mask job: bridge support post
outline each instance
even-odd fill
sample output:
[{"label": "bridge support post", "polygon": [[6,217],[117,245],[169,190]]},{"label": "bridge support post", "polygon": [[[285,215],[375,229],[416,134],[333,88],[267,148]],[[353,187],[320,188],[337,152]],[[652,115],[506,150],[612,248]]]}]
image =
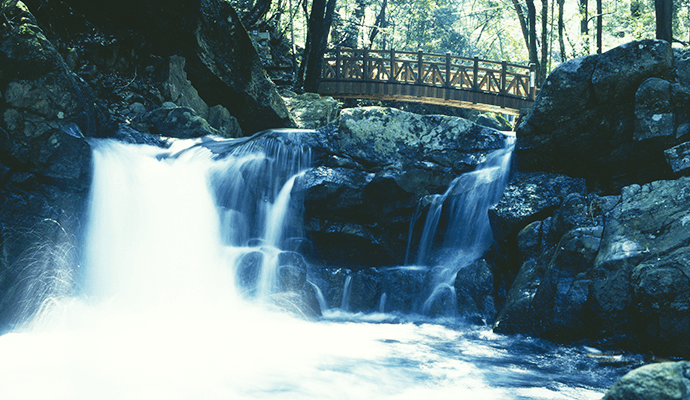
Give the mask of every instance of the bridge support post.
[{"label": "bridge support post", "polygon": [[536,96],[536,64],[532,63],[531,65],[530,63],[530,89],[529,98],[533,100],[534,100]]},{"label": "bridge support post", "polygon": [[444,86],[448,88],[451,87],[452,74],[451,67],[451,53],[449,50],[446,54],[446,67],[445,65],[446,71],[445,82]]},{"label": "bridge support post", "polygon": [[397,75],[396,66],[396,59],[395,50],[391,48],[390,53],[390,65],[389,82],[395,82],[396,80]]},{"label": "bridge support post", "polygon": [[418,70],[416,82],[416,83],[421,85],[423,82],[423,53],[422,49],[419,49],[418,52],[418,66],[417,64]]},{"label": "bridge support post", "polygon": [[472,89],[475,90],[479,90],[478,80],[479,70],[479,59],[476,55],[474,58],[473,71],[473,76]]},{"label": "bridge support post", "polygon": [[369,74],[370,70],[369,65],[369,50],[364,48],[363,52],[363,56],[362,75],[362,80],[367,82],[370,78]]},{"label": "bridge support post", "polygon": [[502,61],[501,76],[500,83],[500,87],[499,91],[501,94],[505,94],[506,92],[507,78],[507,63],[506,61]]},{"label": "bridge support post", "polygon": [[342,76],[342,59],[341,48],[339,45],[336,49],[336,55],[335,74],[335,78],[336,80],[340,80]]}]

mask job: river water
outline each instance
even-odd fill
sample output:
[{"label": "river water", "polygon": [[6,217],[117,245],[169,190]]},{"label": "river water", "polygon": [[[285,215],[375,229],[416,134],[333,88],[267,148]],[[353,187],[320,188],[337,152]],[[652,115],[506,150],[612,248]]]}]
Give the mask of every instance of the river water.
[{"label": "river water", "polygon": [[[308,152],[287,152],[253,144],[254,151],[241,151],[219,160],[201,147],[188,152],[189,143],[167,150],[106,140],[94,142],[94,178],[89,203],[89,218],[80,261],[49,277],[42,275],[30,285],[56,288],[41,299],[39,309],[11,332],[0,336],[0,399],[408,399],[597,399],[623,374],[640,362],[636,356],[591,357],[594,350],[581,346],[561,346],[529,337],[496,335],[486,326],[469,325],[460,318],[441,318],[387,313],[353,314],[332,307],[318,320],[303,320],[280,310],[269,300],[276,279],[271,256],[296,234],[290,223],[296,208],[289,201],[289,188],[307,164]],[[260,293],[249,302],[237,289],[234,272],[241,256],[250,252],[265,253]],[[290,168],[279,168],[280,179],[261,180],[251,174],[275,170],[274,160]],[[44,282],[59,278],[60,285]]]}]

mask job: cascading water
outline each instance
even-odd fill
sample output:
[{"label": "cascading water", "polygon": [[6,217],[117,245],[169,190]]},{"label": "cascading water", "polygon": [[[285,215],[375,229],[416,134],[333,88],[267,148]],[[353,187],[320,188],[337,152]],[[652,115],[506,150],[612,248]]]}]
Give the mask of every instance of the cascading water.
[{"label": "cascading water", "polygon": [[[287,199],[291,186],[308,164],[308,150],[289,148],[266,139],[234,145],[219,158],[210,151],[216,145],[180,142],[169,151],[102,140],[94,144],[94,177],[82,263],[66,266],[64,273],[42,274],[36,278],[73,276],[74,284],[45,286],[57,288],[38,316],[11,333],[0,336],[0,398],[16,400],[205,399],[405,399],[409,398],[560,399],[595,399],[623,372],[620,368],[601,366],[578,348],[560,347],[539,340],[495,335],[485,328],[450,322],[443,326],[432,320],[407,320],[383,314],[360,316],[332,311],[321,322],[299,319],[265,306],[274,287],[276,253],[298,249],[302,234],[291,221],[299,216],[300,205]],[[243,267],[260,268],[268,283],[257,284],[265,293],[248,296],[241,280]]]},{"label": "cascading water", "polygon": [[[490,246],[492,239],[488,216],[488,208],[498,202],[508,180],[511,157],[514,145],[514,137],[507,135],[505,148],[491,155],[474,171],[461,175],[452,181],[445,193],[428,197],[426,201],[429,207],[416,254],[416,265],[425,265],[434,267],[427,297],[422,307],[422,312],[428,314],[438,301],[449,303],[441,308],[447,309],[441,313],[452,313],[455,308],[455,290],[453,284],[456,275],[461,269],[481,256]],[[435,249],[439,222],[444,211],[449,217],[442,244]],[[411,225],[407,256],[409,262],[413,228]],[[438,310],[431,314],[439,314]]]}]

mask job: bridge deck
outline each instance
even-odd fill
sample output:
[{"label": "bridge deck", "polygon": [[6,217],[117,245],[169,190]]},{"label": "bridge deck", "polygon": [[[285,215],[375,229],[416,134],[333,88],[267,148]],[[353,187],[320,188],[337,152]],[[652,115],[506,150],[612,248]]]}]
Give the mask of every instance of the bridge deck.
[{"label": "bridge deck", "polygon": [[325,57],[321,80],[318,89],[319,93],[341,98],[352,98],[417,102],[453,106],[517,115],[520,109],[532,106],[536,91],[534,85],[533,68],[501,62],[451,56],[450,54],[442,55],[409,52],[358,50],[338,48],[330,51],[331,57]]}]

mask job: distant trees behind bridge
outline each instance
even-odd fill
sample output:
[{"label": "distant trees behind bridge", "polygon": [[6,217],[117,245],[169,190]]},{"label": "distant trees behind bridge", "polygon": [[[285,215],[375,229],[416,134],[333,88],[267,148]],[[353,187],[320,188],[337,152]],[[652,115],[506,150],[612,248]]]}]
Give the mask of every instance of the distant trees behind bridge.
[{"label": "distant trees behind bridge", "polygon": [[336,46],[377,50],[422,51],[441,54],[449,52],[456,56],[483,58],[537,66],[537,83],[541,82],[556,65],[571,58],[605,51],[628,41],[655,37],[686,44],[690,43],[690,0],[230,0],[242,16],[247,29],[272,32],[272,43],[289,43],[296,67],[298,84],[314,92],[322,65],[320,60],[326,48]]}]

